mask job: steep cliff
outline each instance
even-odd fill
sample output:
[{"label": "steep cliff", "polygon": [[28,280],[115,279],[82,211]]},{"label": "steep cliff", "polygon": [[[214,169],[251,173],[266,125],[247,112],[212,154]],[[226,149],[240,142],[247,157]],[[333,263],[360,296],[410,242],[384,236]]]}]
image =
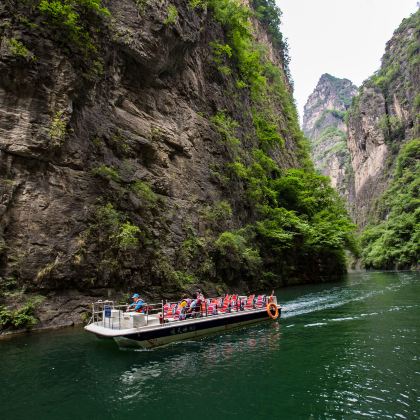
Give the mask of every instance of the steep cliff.
[{"label": "steep cliff", "polygon": [[1,3],[0,92],[0,270],[2,299],[13,307],[3,314],[3,325],[13,325],[12,314],[32,317],[33,301],[20,308],[30,294],[37,294],[37,305],[47,295],[38,314],[42,326],[78,322],[85,303],[93,297],[138,289],[148,298],[174,295],[199,285],[208,291],[267,287],[295,282],[316,281],[320,276],[344,271],[343,247],[352,245],[351,226],[326,179],[313,173],[302,133],[298,126],[287,69],[288,57],[278,25],[280,13],[272,0],[239,1],[235,0],[56,0],[5,1]]},{"label": "steep cliff", "polygon": [[417,12],[402,22],[387,45],[380,70],[363,84],[349,111],[348,128],[348,146],[351,156],[353,172],[352,188],[354,188],[353,217],[361,228],[371,224],[362,235],[363,259],[367,267],[384,268],[409,268],[417,265],[420,257],[418,249],[419,238],[418,189],[419,170],[418,161],[419,157],[418,140],[420,133],[419,115],[420,105],[420,11]]},{"label": "steep cliff", "polygon": [[345,114],[357,92],[356,86],[346,79],[340,79],[323,73],[314,91],[309,97],[304,107],[303,124],[303,131],[310,141],[311,145],[311,154],[316,168],[331,179],[332,186],[345,198],[349,201],[351,194],[349,187],[349,180],[351,176],[350,154],[347,145],[347,127],[345,123]]}]

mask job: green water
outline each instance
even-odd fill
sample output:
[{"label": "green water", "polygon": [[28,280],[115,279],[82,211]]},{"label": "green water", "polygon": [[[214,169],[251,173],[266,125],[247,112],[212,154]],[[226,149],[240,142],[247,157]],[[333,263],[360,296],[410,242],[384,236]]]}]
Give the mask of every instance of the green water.
[{"label": "green water", "polygon": [[178,419],[281,419],[392,418],[413,419],[419,417],[420,366],[419,362],[420,294],[420,275],[416,273],[371,273],[349,275],[346,281],[327,285],[303,286],[278,290],[278,296],[287,309],[279,322],[269,322],[193,342],[178,343],[162,349],[121,351],[112,342],[101,341],[79,329],[33,335],[0,342],[0,419]]}]

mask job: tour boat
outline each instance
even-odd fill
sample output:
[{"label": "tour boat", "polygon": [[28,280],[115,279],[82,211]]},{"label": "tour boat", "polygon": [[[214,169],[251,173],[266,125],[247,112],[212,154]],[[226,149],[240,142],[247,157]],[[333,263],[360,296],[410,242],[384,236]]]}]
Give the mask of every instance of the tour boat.
[{"label": "tour boat", "polygon": [[85,330],[92,333],[101,338],[110,338],[115,340],[120,347],[132,347],[151,348],[166,345],[173,342],[191,339],[263,321],[276,319],[280,316],[281,308],[277,303],[276,296],[255,295],[245,296],[226,296],[222,298],[206,299],[197,307],[189,309],[186,301],[175,303],[162,302],[157,304],[144,304],[142,312],[126,312],[127,305],[114,305],[114,301],[98,301],[92,304],[92,316]]}]

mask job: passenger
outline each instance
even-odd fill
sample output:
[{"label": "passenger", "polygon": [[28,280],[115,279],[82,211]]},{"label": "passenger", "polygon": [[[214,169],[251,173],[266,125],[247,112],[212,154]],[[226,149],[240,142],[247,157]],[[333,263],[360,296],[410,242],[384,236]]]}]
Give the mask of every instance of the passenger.
[{"label": "passenger", "polygon": [[187,311],[192,312],[198,305],[198,299],[194,299],[193,301],[192,299],[191,305],[190,303],[189,310]]},{"label": "passenger", "polygon": [[186,318],[186,312],[185,307],[182,307],[180,311],[179,318],[177,319],[181,320],[185,320]]},{"label": "passenger", "polygon": [[134,302],[130,304],[127,309],[127,312],[133,311],[138,312],[144,312],[144,308],[143,308],[145,304],[144,300],[141,298],[140,298],[139,294],[135,293],[134,293],[132,297],[133,301]]},{"label": "passenger", "polygon": [[194,306],[192,308],[195,313],[200,313],[202,304],[205,302],[205,299],[200,289],[198,289],[196,293],[196,299],[192,302],[194,302]]},{"label": "passenger", "polygon": [[188,307],[190,303],[190,299],[188,299],[188,296],[184,294],[181,299],[177,304],[177,308],[181,308]]},{"label": "passenger", "polygon": [[205,299],[204,295],[203,294],[199,288],[196,293],[197,300],[198,298],[200,301],[200,303],[204,301]]}]

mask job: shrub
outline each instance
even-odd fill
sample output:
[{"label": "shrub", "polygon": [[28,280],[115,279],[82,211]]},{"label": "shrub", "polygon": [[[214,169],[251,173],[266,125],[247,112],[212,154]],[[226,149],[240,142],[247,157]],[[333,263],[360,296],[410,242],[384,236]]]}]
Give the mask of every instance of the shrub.
[{"label": "shrub", "polygon": [[38,320],[33,315],[35,307],[32,303],[28,303],[23,307],[19,309],[13,313],[13,317],[11,322],[14,328],[30,328],[37,324]]},{"label": "shrub", "polygon": [[207,0],[189,0],[189,2],[188,4],[191,9],[201,8],[204,9],[207,7]]},{"label": "shrub", "polygon": [[12,324],[13,315],[12,312],[7,309],[3,307],[0,307],[0,329],[2,329],[6,328]]},{"label": "shrub", "polygon": [[98,242],[104,244],[108,251],[114,251],[117,253],[124,251],[135,249],[139,244],[141,231],[139,227],[130,222],[125,215],[116,210],[111,203],[107,203],[106,205],[98,206],[95,213],[96,224],[91,227],[95,231]]},{"label": "shrub", "polygon": [[253,111],[253,118],[254,126],[256,130],[257,137],[259,140],[261,145],[263,146],[276,144],[282,147],[284,146],[284,140],[278,132],[278,126],[266,115],[260,112]]},{"label": "shrub", "polygon": [[375,85],[379,87],[384,90],[386,90],[391,82],[393,81],[398,74],[400,70],[399,63],[395,63],[381,68],[381,70],[375,75],[370,79],[373,83]]},{"label": "shrub", "polygon": [[117,230],[120,223],[121,217],[120,213],[115,209],[111,203],[107,203],[107,204],[103,206],[99,206],[96,210],[96,218],[99,224],[107,229],[105,230]]},{"label": "shrub", "polygon": [[127,221],[119,226],[118,231],[114,237],[116,240],[120,249],[125,250],[129,249],[133,249],[137,247],[139,242],[139,235],[141,231],[139,227],[134,225]]},{"label": "shrub", "polygon": [[190,234],[188,238],[184,240],[181,246],[181,256],[183,261],[187,264],[193,259],[199,256],[202,251],[204,247],[205,243],[204,239],[198,237],[194,234]]},{"label": "shrub", "polygon": [[403,121],[395,115],[391,115],[385,114],[380,118],[378,122],[378,126],[381,130],[383,134],[386,141],[390,142],[402,140],[404,137],[405,131],[405,127]]},{"label": "shrub", "polygon": [[24,305],[17,309],[13,311],[8,309],[4,307],[0,307],[0,329],[13,328],[30,328],[34,326],[38,323],[38,319],[35,316],[35,310],[38,305],[44,300],[44,297],[39,296],[28,300]]},{"label": "shrub", "polygon": [[147,182],[143,181],[138,181],[137,179],[131,186],[132,191],[133,191],[140,200],[142,200],[143,204],[144,204],[149,207],[154,207],[158,202],[159,198],[153,191],[151,187]]},{"label": "shrub", "polygon": [[232,232],[226,231],[221,234],[215,243],[215,249],[218,255],[217,259],[221,270],[236,271],[246,270],[247,275],[255,275],[262,263],[262,260],[257,249],[250,246],[247,239],[243,236],[244,232],[242,231]]},{"label": "shrub", "polygon": [[227,75],[231,74],[231,70],[228,65],[225,65],[232,56],[232,50],[229,44],[221,44],[217,42],[211,42],[210,45],[212,47],[213,55],[213,60],[217,66],[218,69],[222,74]]},{"label": "shrub", "polygon": [[109,10],[102,6],[102,0],[41,0],[38,6],[39,11],[46,16],[50,24],[55,27],[60,31],[60,35],[70,43],[78,47],[86,52],[95,50],[90,34],[91,28],[87,16],[94,15],[101,17],[105,17],[110,15]]},{"label": "shrub", "polygon": [[144,11],[148,5],[149,4],[149,0],[134,0],[137,7],[138,11],[140,14],[144,12]]},{"label": "shrub", "polygon": [[225,111],[218,111],[215,115],[210,118],[211,122],[213,123],[215,128],[226,142],[229,146],[234,147],[240,145],[240,140],[236,136],[236,132],[239,126],[238,122],[237,122],[226,114]]},{"label": "shrub", "polygon": [[219,222],[224,221],[232,217],[232,209],[230,205],[227,201],[223,200],[221,201],[216,203],[211,207],[210,207],[204,212],[204,216],[208,221],[215,222]]},{"label": "shrub", "polygon": [[166,25],[175,24],[178,20],[178,11],[176,7],[177,6],[171,5],[168,6],[167,12],[167,16],[163,23]]},{"label": "shrub", "polygon": [[334,189],[330,186],[328,178],[312,172],[296,169],[281,171],[275,162],[261,150],[255,150],[253,154],[254,161],[251,165],[247,166],[240,162],[233,163],[229,167],[245,182],[247,192],[251,205],[259,211],[259,219],[255,224],[255,230],[260,246],[261,255],[267,257],[267,254],[290,252],[297,254],[304,252],[309,260],[314,260],[320,255],[334,255],[338,265],[345,266],[344,253],[345,247],[356,255],[358,251],[353,235],[355,227],[351,222],[341,201]]},{"label": "shrub", "polygon": [[95,176],[98,176],[109,181],[113,181],[118,183],[122,181],[119,174],[117,170],[113,167],[107,166],[103,164],[93,169],[92,172]]},{"label": "shrub", "polygon": [[28,50],[22,42],[14,38],[7,39],[6,37],[7,45],[7,46],[11,54],[17,57],[21,57],[26,59],[35,60],[35,56]]},{"label": "shrub", "polygon": [[174,271],[174,276],[177,282],[182,286],[184,286],[188,284],[192,284],[197,282],[197,278],[193,275],[182,271]]},{"label": "shrub", "polygon": [[61,145],[65,137],[67,130],[67,124],[65,120],[64,121],[64,116],[62,111],[57,111],[52,120],[51,125],[49,130],[49,134],[53,144],[57,146]]}]

